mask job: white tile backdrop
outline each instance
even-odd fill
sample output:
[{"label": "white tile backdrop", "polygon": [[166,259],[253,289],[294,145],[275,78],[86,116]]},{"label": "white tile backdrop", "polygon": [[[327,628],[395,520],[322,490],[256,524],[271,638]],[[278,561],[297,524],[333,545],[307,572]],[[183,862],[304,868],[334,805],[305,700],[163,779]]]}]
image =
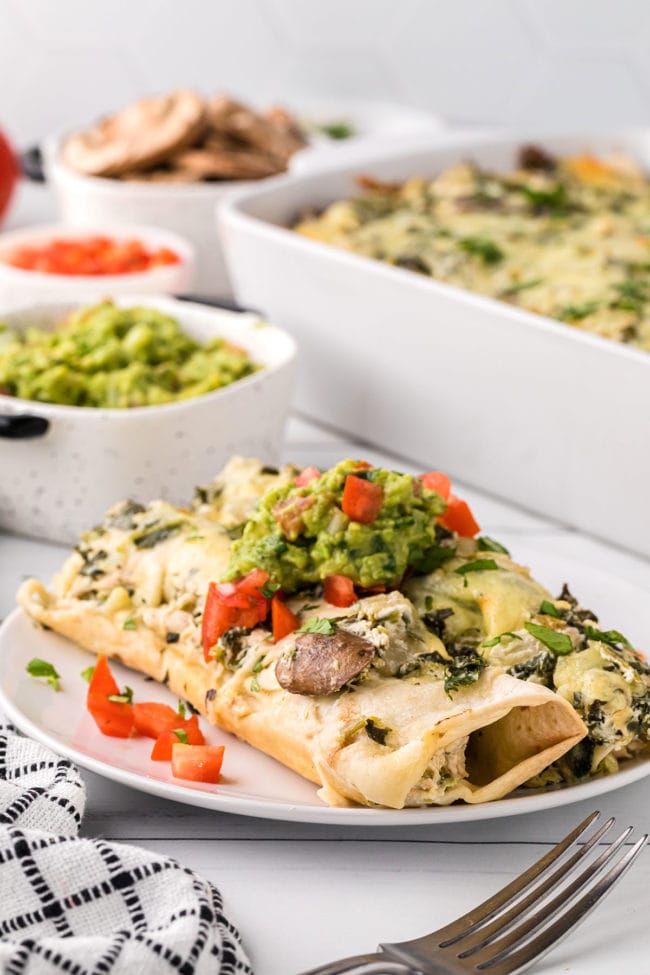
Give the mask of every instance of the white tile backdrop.
[{"label": "white tile backdrop", "polygon": [[223,89],[260,102],[301,95],[352,95],[405,102],[436,111],[457,122],[557,125],[561,127],[645,123],[650,120],[650,2],[646,0],[0,0],[0,122],[21,146],[61,127],[82,123],[144,92],[185,84],[207,91]]}]

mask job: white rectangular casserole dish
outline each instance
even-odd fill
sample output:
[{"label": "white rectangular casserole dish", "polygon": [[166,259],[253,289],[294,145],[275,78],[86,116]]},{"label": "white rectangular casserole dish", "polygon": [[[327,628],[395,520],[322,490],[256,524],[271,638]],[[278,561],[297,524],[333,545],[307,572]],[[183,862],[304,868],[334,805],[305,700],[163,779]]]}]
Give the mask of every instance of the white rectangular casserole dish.
[{"label": "white rectangular casserole dish", "polygon": [[512,167],[521,144],[534,141],[555,154],[624,152],[650,170],[650,132],[632,131],[617,134],[482,136],[449,137],[445,144],[366,159],[363,166],[338,165],[301,177],[291,176],[237,195],[223,204],[219,217],[237,301],[283,323],[299,339],[302,366],[296,405],[309,415],[425,465],[448,471],[451,475],[558,520],[650,556],[650,520],[647,497],[650,478],[650,354],[422,276],[301,237],[287,228],[305,211],[357,194],[354,178],[361,171],[390,181],[432,175],[465,157],[497,170]]}]

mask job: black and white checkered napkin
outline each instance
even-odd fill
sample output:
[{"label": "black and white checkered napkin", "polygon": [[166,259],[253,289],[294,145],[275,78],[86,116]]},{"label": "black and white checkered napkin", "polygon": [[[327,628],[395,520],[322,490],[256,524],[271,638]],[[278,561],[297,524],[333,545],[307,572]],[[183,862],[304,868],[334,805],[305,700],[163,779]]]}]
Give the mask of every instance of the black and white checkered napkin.
[{"label": "black and white checkered napkin", "polygon": [[5,975],[161,975],[175,973],[194,975],[253,975],[236,930],[223,914],[221,896],[215,887],[174,861],[136,847],[76,837],[85,805],[85,787],[75,766],[34,741],[19,736],[8,726],[0,726],[0,971]]}]

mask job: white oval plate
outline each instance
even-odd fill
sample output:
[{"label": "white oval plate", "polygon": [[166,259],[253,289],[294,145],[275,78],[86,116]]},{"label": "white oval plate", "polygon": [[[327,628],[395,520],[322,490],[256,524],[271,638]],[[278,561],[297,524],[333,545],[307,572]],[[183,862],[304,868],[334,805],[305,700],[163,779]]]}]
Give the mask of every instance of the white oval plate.
[{"label": "white oval plate", "polygon": [[[634,782],[650,774],[650,759],[640,759],[624,763],[618,773],[574,786],[544,790],[521,790],[506,799],[480,805],[460,805],[399,810],[328,807],[319,800],[315,786],[257,750],[203,721],[203,730],[209,743],[227,745],[221,782],[213,787],[181,781],[172,777],[169,764],[149,761],[152,741],[146,738],[116,739],[101,736],[85,707],[86,684],[80,674],[94,659],[65,638],[39,628],[18,608],[0,626],[0,706],[19,729],[87,769],[133,788],[179,802],[237,814],[299,822],[389,826],[471,821],[534,812],[591,798]],[[534,565],[535,575],[555,594],[566,579],[583,604],[596,608],[604,628],[619,627],[639,647],[650,632],[650,609],[644,589],[578,562],[554,558],[520,545],[514,557]],[[157,700],[176,705],[176,700],[166,688],[119,664],[110,664],[120,685],[133,687],[135,700]],[[26,663],[35,656],[52,662],[62,677],[60,693],[26,674]]]}]

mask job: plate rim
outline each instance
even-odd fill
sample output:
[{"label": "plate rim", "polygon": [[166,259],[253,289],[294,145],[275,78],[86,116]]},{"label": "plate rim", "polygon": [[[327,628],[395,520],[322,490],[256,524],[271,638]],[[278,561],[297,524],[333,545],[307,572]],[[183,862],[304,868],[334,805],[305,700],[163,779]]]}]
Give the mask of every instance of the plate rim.
[{"label": "plate rim", "polygon": [[[317,825],[387,827],[431,826],[487,820],[544,811],[602,795],[638,781],[650,775],[650,758],[631,759],[623,769],[613,774],[573,785],[525,795],[515,795],[487,803],[406,808],[402,810],[320,806],[278,801],[268,797],[233,796],[201,789],[190,789],[180,784],[144,776],[88,754],[50,734],[21,710],[5,690],[0,677],[0,707],[10,722],[27,735],[88,771],[142,793],[156,796],[178,803],[230,814],[287,822],[297,822]],[[0,645],[17,620],[30,621],[30,616],[18,605],[0,624]],[[74,642],[59,634],[54,635],[81,650]],[[15,640],[13,654],[20,653],[20,645]]]}]

